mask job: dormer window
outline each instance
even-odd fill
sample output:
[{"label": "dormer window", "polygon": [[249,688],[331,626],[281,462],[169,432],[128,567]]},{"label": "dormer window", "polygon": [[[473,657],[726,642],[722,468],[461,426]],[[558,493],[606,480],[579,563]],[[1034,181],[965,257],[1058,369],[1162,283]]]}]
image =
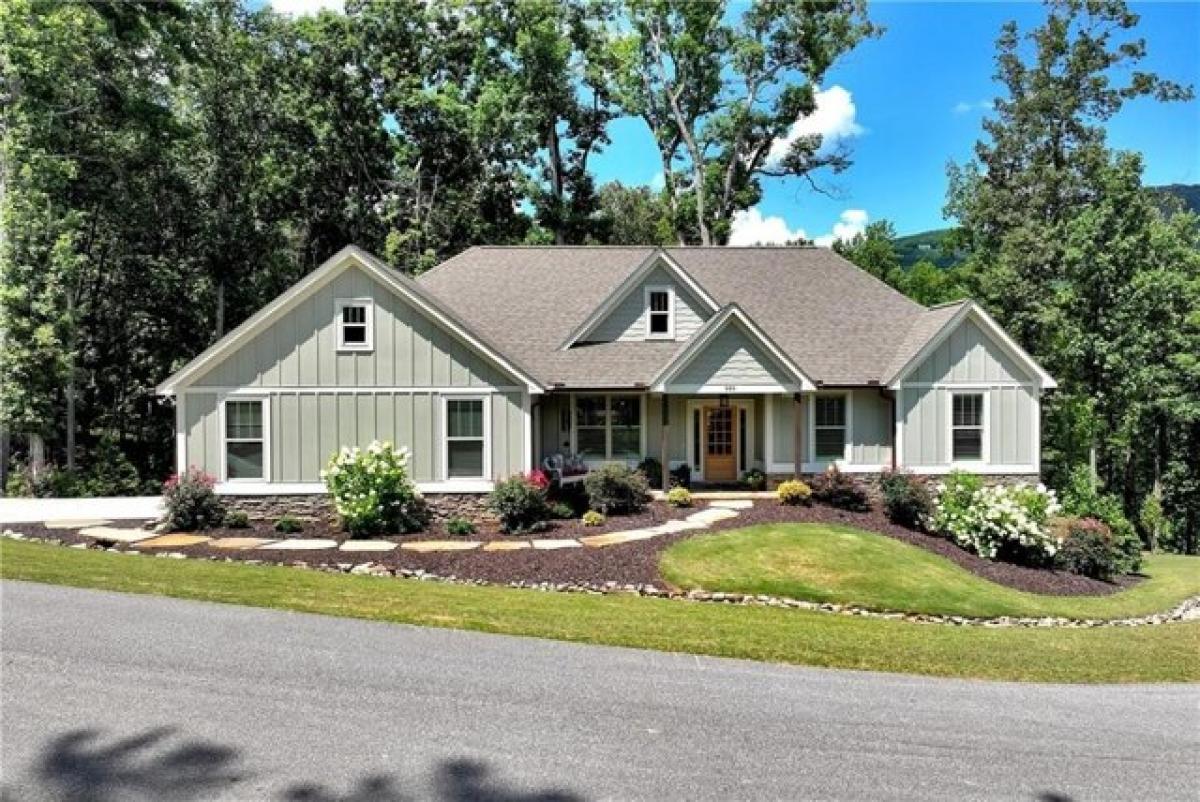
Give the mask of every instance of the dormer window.
[{"label": "dormer window", "polygon": [[339,299],[336,304],[337,328],[337,346],[339,351],[371,351],[373,347],[373,300],[369,299]]},{"label": "dormer window", "polygon": [[646,317],[646,339],[674,339],[674,291],[672,287],[647,287],[645,295]]}]

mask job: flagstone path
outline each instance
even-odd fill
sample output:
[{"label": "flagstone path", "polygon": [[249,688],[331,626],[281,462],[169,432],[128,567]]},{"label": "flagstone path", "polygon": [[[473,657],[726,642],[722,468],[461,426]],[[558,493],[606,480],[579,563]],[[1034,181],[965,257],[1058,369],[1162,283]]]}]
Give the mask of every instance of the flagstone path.
[{"label": "flagstone path", "polygon": [[335,549],[351,553],[381,553],[400,549],[422,553],[479,550],[490,552],[525,550],[554,550],[578,548],[600,548],[643,540],[684,531],[705,529],[717,522],[739,516],[739,511],[751,508],[754,502],[747,499],[713,499],[707,506],[692,513],[682,520],[673,520],[651,527],[572,538],[545,538],[502,540],[486,542],[462,539],[411,541],[400,544],[385,540],[347,540],[341,543],[331,539],[234,537],[216,538],[186,534],[159,534],[147,529],[110,527],[105,520],[68,520],[46,521],[46,527],[66,529],[79,528],[81,535],[100,541],[127,543],[138,549],[178,548],[207,543],[214,548],[232,550],[286,551]]}]

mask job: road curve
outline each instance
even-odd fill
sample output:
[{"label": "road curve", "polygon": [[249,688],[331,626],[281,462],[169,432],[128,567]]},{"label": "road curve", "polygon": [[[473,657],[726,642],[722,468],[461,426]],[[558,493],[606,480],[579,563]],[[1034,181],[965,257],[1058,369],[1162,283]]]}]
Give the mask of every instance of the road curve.
[{"label": "road curve", "polygon": [[1194,686],[1059,686],[960,681],[801,668],[385,624],[212,604],[9,582],[0,584],[0,800],[304,800],[326,802],[625,800],[866,799],[1195,800],[1200,781],[1200,689]]}]

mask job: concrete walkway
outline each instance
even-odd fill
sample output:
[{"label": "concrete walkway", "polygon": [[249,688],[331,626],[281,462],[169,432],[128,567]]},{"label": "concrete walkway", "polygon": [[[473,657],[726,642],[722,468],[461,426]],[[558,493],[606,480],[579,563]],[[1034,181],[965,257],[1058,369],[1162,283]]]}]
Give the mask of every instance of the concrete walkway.
[{"label": "concrete walkway", "polygon": [[37,523],[56,520],[147,520],[159,518],[162,511],[162,501],[159,496],[147,497],[73,498],[0,498],[0,524],[23,523]]}]

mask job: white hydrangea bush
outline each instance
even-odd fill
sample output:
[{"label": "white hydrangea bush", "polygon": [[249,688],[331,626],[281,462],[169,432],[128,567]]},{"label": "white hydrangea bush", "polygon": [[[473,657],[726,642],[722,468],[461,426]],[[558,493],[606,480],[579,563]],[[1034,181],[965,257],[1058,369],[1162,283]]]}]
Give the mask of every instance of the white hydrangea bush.
[{"label": "white hydrangea bush", "polygon": [[408,474],[409,450],[376,440],[365,449],[344,447],[334,454],[320,476],[325,483],[343,527],[354,537],[411,532],[424,528],[427,518],[424,502]]},{"label": "white hydrangea bush", "polygon": [[1037,565],[1049,564],[1062,544],[1047,526],[1049,520],[1059,514],[1061,508],[1054,492],[1043,485],[1032,486],[1028,484],[985,486],[978,476],[954,471],[938,486],[928,527],[985,558]]}]

